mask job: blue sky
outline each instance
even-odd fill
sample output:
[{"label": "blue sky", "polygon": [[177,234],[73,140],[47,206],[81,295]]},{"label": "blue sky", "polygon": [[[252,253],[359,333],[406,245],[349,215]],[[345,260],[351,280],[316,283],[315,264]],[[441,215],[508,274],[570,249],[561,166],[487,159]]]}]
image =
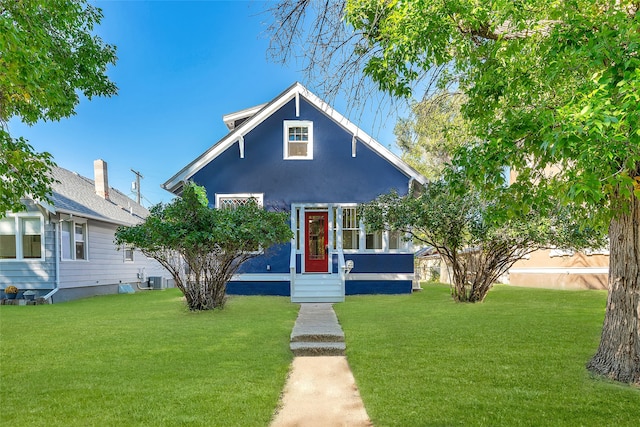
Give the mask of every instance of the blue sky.
[{"label": "blue sky", "polygon": [[[41,123],[28,127],[16,120],[10,121],[10,132],[15,137],[24,135],[37,150],[52,153],[58,165],[93,179],[93,160],[103,158],[109,165],[109,185],[131,195],[131,183],[135,178],[130,169],[140,170],[144,178],[141,185],[144,206],[172,199],[171,194],[161,189],[160,185],[225,135],[227,129],[222,121],[223,115],[270,101],[297,80],[319,96],[323,97],[296,66],[275,64],[267,56],[268,41],[265,32],[269,16],[264,13],[266,1],[191,1],[97,0],[93,3],[103,9],[104,19],[95,32],[106,42],[117,46],[118,63],[109,70],[109,77],[119,86],[119,94],[111,98],[84,99],[77,108],[75,116],[58,122]],[[345,99],[338,98],[331,103],[335,108],[384,145],[391,148],[394,143],[393,132],[396,116],[377,112],[374,105],[349,113]]]}]

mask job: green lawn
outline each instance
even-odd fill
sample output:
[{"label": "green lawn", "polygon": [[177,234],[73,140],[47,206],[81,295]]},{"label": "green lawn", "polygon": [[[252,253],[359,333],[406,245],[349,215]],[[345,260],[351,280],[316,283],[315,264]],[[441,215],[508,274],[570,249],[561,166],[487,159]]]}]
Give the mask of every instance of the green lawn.
[{"label": "green lawn", "polygon": [[423,292],[404,296],[364,296],[348,297],[345,303],[334,305],[346,335],[348,359],[368,412],[376,426],[563,426],[640,426],[640,390],[590,377],[584,366],[597,347],[606,303],[606,293],[598,291],[552,291],[496,286],[483,304],[468,305],[452,303],[447,286],[425,284]]},{"label": "green lawn", "polygon": [[0,424],[10,426],[173,426],[264,426],[268,424],[283,388],[292,357],[288,343],[298,308],[286,298],[268,297],[232,297],[223,311],[193,313],[186,310],[177,290],[129,295],[116,295],[47,306],[0,306],[1,349],[0,356]]}]

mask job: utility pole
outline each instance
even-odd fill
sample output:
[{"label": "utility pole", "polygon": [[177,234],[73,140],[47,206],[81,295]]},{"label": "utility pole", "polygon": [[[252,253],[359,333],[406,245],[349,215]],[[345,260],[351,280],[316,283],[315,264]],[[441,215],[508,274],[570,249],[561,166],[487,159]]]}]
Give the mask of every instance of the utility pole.
[{"label": "utility pole", "polygon": [[130,170],[136,175],[135,190],[137,197],[136,201],[139,205],[141,202],[141,197],[140,180],[145,177],[143,177],[140,172],[139,172],[132,169]]}]

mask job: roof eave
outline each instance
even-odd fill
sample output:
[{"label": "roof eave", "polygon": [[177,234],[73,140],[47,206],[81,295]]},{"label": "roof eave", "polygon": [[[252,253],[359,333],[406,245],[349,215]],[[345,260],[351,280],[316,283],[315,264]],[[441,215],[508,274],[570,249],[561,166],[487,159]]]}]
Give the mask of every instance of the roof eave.
[{"label": "roof eave", "polygon": [[296,82],[267,104],[263,104],[261,109],[235,129],[226,135],[201,155],[195,159],[160,186],[175,195],[184,183],[211,161],[272,114],[292,99],[298,95],[302,96],[324,113],[340,126],[387,160],[408,177],[424,185],[428,179],[422,175],[345,117],[298,82]]}]

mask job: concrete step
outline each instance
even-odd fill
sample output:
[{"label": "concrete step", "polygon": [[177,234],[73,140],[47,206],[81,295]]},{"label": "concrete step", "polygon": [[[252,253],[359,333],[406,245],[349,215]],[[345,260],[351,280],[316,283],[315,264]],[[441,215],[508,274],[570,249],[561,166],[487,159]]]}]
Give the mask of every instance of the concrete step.
[{"label": "concrete step", "polygon": [[344,342],[290,342],[290,348],[294,355],[295,356],[344,356],[345,354],[346,346]]},{"label": "concrete step", "polygon": [[340,295],[316,296],[318,295],[309,296],[299,295],[297,294],[291,297],[291,302],[296,303],[331,303],[344,302],[344,296]]},{"label": "concrete step", "polygon": [[320,342],[324,343],[337,342],[344,342],[344,333],[340,330],[341,331],[324,332],[318,331],[315,333],[311,331],[307,331],[303,333],[298,334],[292,333],[290,338],[290,342]]}]

